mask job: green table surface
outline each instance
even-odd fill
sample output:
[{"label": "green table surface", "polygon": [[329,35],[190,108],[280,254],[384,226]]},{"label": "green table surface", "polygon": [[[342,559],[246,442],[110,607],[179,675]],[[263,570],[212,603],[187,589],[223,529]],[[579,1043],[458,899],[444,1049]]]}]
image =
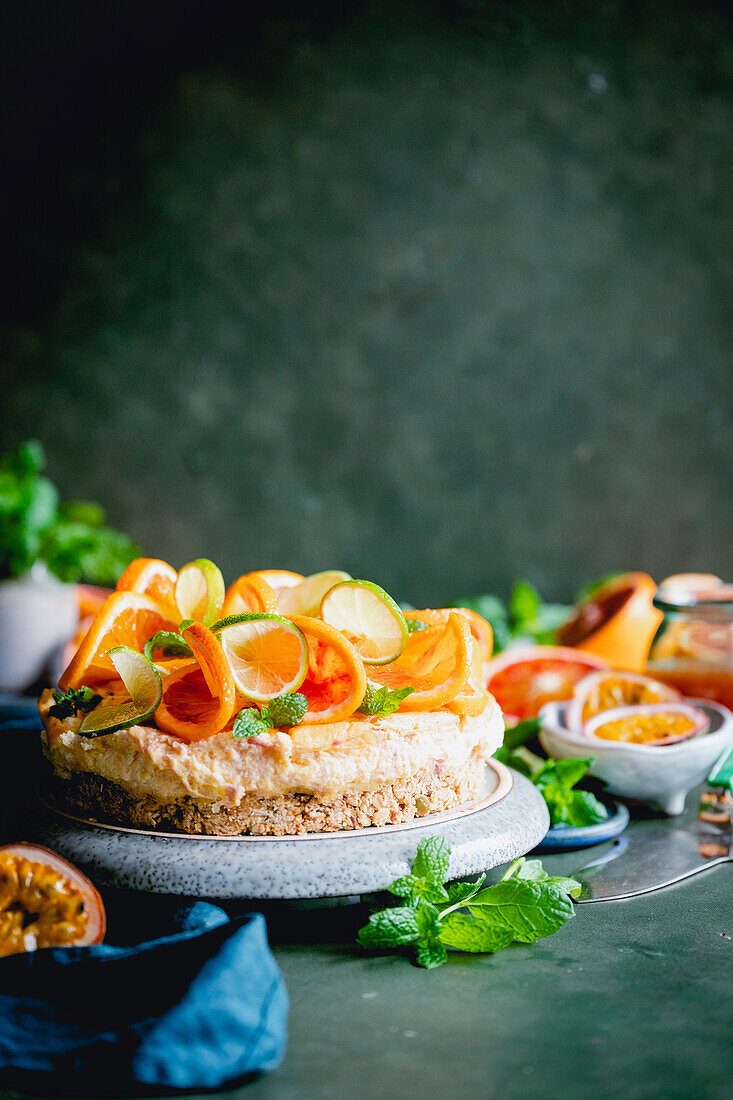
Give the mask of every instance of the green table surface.
[{"label": "green table surface", "polygon": [[[289,1049],[279,1070],[225,1095],[253,1100],[316,1100],[431,1097],[546,1097],[681,1098],[733,1097],[733,865],[723,864],[678,885],[631,900],[579,905],[576,917],[555,935],[530,946],[518,945],[493,956],[452,956],[447,965],[428,973],[398,955],[369,956],[354,945],[354,934],[367,911],[361,906],[311,910],[281,909],[268,913],[271,940],[291,997]],[[0,841],[19,838],[15,823],[32,794],[34,767],[22,764],[26,783],[17,784],[17,767],[0,772]],[[29,760],[28,734],[0,734],[7,750],[5,760]],[[570,871],[590,857],[577,852],[543,858],[548,869]],[[140,898],[138,904],[159,905],[159,899]],[[4,1091],[5,1100],[22,1094]],[[629,827],[643,830],[643,820]]]}]

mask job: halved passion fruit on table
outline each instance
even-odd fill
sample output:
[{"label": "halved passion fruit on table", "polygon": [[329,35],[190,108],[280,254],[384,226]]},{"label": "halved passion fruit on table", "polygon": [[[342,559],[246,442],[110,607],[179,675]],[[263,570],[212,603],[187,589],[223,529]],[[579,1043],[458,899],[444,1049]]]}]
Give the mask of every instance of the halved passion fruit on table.
[{"label": "halved passion fruit on table", "polygon": [[503,712],[507,725],[512,725],[529,718],[536,717],[544,704],[555,701],[566,701],[572,697],[576,684],[591,672],[606,669],[606,662],[600,658],[567,647],[553,646],[531,646],[507,649],[484,666],[484,686],[496,699]]},{"label": "halved passion fruit on table", "polygon": [[684,703],[660,703],[618,707],[598,713],[583,725],[583,733],[586,737],[637,745],[656,746],[673,745],[708,732],[710,722],[707,716],[700,708]]},{"label": "halved passion fruit on table", "polygon": [[102,942],[106,925],[105,911],[100,895],[90,880],[71,864],[50,849],[22,842],[0,846],[0,957],[31,951],[44,947],[85,946]]},{"label": "halved passion fruit on table", "polygon": [[657,585],[646,573],[632,572],[616,577],[599,587],[576,606],[571,616],[558,630],[557,639],[560,645],[574,648],[601,658],[611,666],[636,671],[643,671],[655,633],[662,621],[663,614],[652,605]]},{"label": "halved passion fruit on table", "polygon": [[642,674],[615,670],[605,670],[591,673],[582,679],[576,686],[566,713],[567,729],[580,731],[588,720],[600,713],[618,707],[681,701],[682,697],[676,689]]}]

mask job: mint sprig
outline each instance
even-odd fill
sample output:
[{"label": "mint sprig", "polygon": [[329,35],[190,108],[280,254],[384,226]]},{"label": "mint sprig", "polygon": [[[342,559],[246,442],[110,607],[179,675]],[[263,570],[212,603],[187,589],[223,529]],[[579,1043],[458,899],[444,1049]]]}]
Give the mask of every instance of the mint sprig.
[{"label": "mint sprig", "polygon": [[246,738],[262,734],[273,728],[291,728],[301,721],[308,709],[308,699],[301,693],[285,693],[276,697],[261,708],[247,707],[240,711],[235,720],[232,732],[233,736]]},{"label": "mint sprig", "polygon": [[192,656],[192,651],[180,634],[172,631],[157,631],[144,645],[144,656],[152,663],[154,650],[161,650],[165,656]]},{"label": "mint sprig", "polygon": [[397,710],[401,702],[415,690],[410,687],[390,690],[386,686],[382,687],[367,681],[365,695],[358,709],[361,713],[371,716],[385,717]]},{"label": "mint sprig", "polygon": [[70,689],[67,693],[57,689],[52,692],[54,703],[49,709],[49,715],[58,719],[63,719],[76,715],[79,711],[86,713],[92,710],[101,702],[102,696],[93,692],[90,687],[84,686],[77,689]]},{"label": "mint sprig", "polygon": [[430,970],[446,962],[448,950],[493,953],[515,942],[531,943],[556,931],[575,915],[571,898],[580,894],[580,884],[572,879],[547,875],[539,860],[517,859],[499,882],[484,888],[485,875],[473,882],[448,884],[450,848],[444,837],[435,836],[421,841],[410,873],[395,881],[389,888],[392,893],[405,899],[403,905],[382,910],[373,914],[358,934],[358,942],[365,947],[385,949],[414,948],[416,964]]}]

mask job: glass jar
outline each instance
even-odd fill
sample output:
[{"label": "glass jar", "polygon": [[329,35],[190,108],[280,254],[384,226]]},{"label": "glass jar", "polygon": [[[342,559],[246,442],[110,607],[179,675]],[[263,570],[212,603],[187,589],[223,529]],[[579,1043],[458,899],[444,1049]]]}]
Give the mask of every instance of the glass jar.
[{"label": "glass jar", "polygon": [[664,613],[664,618],[652,645],[647,665],[648,673],[678,689],[684,696],[712,699],[733,710],[733,585],[721,584],[706,590],[696,592],[659,588],[653,604]]}]

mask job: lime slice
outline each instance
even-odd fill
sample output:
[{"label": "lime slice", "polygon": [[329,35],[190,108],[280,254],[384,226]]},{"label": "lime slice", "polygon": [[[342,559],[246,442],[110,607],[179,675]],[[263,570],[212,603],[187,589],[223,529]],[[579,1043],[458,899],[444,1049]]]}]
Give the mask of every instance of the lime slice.
[{"label": "lime slice", "polygon": [[216,630],[239,692],[249,700],[260,703],[266,702],[284,693],[297,691],[308,673],[308,648],[304,634],[287,619],[279,616],[264,613],[232,616],[216,625]]},{"label": "lime slice", "polygon": [[385,664],[400,656],[408,640],[408,626],[398,605],[381,587],[369,581],[348,579],[332,586],[323,597],[320,608],[320,615],[324,621],[340,630],[353,643],[364,663],[375,664]]},{"label": "lime slice", "polygon": [[348,573],[338,570],[331,570],[314,574],[307,577],[301,582],[278,593],[279,608],[283,615],[290,616],[299,615],[318,616],[322,599],[329,589],[339,582],[352,579]]},{"label": "lime slice", "polygon": [[131,700],[120,703],[109,700],[101,703],[82,720],[78,733],[84,736],[98,736],[133,726],[150,717],[160,704],[162,697],[162,685],[160,673],[144,655],[127,646],[118,646],[106,652],[123,682]]},{"label": "lime slice", "polygon": [[215,620],[221,612],[225,594],[225,587],[222,573],[215,564],[207,559],[198,559],[183,566],[179,572],[175,587],[175,600],[182,618],[202,622],[207,626]]}]

